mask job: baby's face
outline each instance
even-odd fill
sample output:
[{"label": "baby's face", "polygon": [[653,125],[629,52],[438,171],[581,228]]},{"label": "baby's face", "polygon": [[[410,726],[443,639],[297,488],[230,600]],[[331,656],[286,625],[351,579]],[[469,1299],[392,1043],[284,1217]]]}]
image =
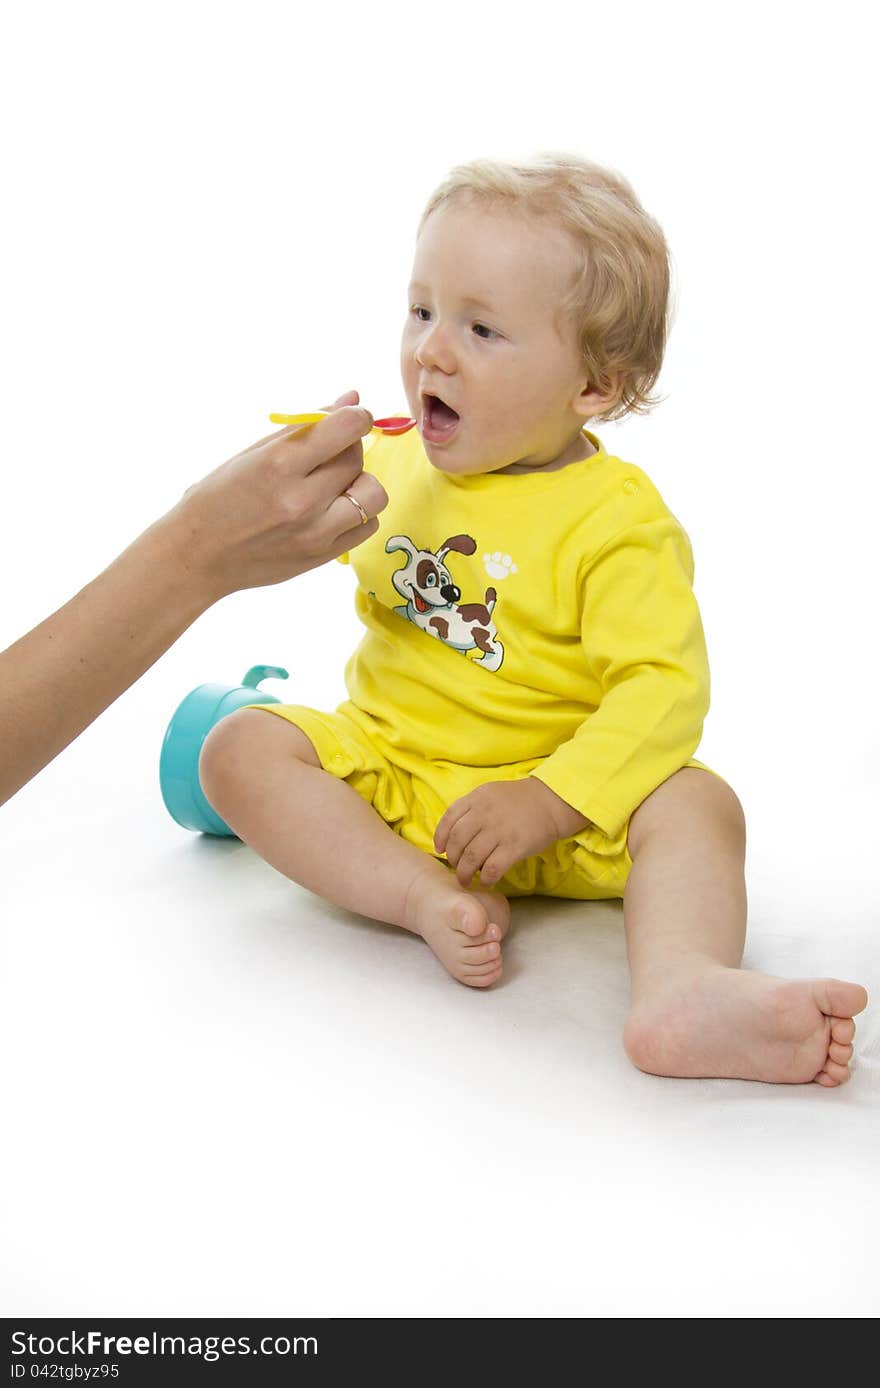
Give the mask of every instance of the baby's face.
[{"label": "baby's face", "polygon": [[[502,209],[446,204],[431,214],[419,237],[408,295],[409,310],[401,344],[401,369],[410,412],[416,420],[428,458],[439,470],[460,475],[505,470],[517,472],[562,465],[588,455],[591,448],[580,432],[589,415],[598,411],[585,397],[590,388],[581,366],[573,326],[554,322],[575,267],[575,247],[566,232],[542,220],[529,221]],[[461,417],[450,437],[432,441],[427,395],[437,396]]]}]

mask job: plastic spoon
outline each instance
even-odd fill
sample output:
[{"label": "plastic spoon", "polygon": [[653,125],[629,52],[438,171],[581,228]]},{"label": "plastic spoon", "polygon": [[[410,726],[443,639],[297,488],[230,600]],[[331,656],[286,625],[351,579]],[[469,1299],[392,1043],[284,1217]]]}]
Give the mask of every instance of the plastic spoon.
[{"label": "plastic spoon", "polygon": [[[270,422],[302,429],[308,428],[327,416],[328,412],[313,412],[297,414],[270,413]],[[394,416],[375,420],[371,433],[377,432],[388,435],[403,434],[415,426],[417,421],[411,418],[399,416]]]}]

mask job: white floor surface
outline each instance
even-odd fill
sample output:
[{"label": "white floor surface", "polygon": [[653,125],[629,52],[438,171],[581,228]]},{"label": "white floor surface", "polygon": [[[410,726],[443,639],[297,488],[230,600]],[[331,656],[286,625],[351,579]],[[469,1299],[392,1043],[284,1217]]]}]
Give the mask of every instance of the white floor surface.
[{"label": "white floor surface", "polygon": [[[3,1009],[10,1095],[4,1151],[9,1261],[3,1299],[5,1315],[319,1315],[373,1317],[867,1317],[877,1315],[880,1034],[876,1011],[861,1019],[853,1081],[841,1089],[658,1079],[632,1069],[620,1048],[628,991],[620,905],[517,901],[503,985],[485,994],[454,984],[419,940],[328,906],[282,878],[237,841],[201,839],[167,818],[155,785],[155,746],[142,736],[120,794],[119,748],[143,723],[148,694],[141,685],[2,811],[8,964]],[[788,974],[833,973],[877,989],[873,857],[858,838],[841,843],[833,870],[800,851],[796,824],[780,846],[770,817],[752,817],[750,966]]]}]

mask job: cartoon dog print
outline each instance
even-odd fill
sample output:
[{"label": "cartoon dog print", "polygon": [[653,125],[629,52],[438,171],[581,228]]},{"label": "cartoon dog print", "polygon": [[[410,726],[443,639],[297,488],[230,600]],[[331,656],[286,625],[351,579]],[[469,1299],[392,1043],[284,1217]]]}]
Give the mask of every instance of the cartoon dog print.
[{"label": "cartoon dog print", "polygon": [[458,535],[445,540],[437,552],[419,549],[406,535],[395,535],[386,540],[386,552],[404,551],[408,555],[406,564],[391,575],[394,588],[407,600],[404,606],[395,607],[394,611],[460,653],[476,648],[484,652],[478,661],[483,668],[493,672],[500,667],[505,652],[491,616],[497,597],[496,590],[490,587],[486,590],[484,603],[460,604],[461,590],[454,582],[444,562],[449,551],[471,556],[476,551],[476,542],[469,535]]}]

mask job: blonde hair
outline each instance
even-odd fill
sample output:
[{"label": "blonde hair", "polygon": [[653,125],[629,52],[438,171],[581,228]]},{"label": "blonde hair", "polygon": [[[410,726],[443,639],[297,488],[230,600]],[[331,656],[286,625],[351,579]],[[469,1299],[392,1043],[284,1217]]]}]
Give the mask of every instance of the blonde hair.
[{"label": "blonde hair", "polygon": [[516,164],[485,157],[454,167],[430,197],[418,225],[418,235],[433,212],[445,203],[474,201],[553,221],[572,236],[580,252],[574,281],[557,312],[574,323],[583,364],[592,384],[608,391],[618,374],[622,383],[615,404],[596,419],[613,420],[630,413],[645,414],[664,398],[650,394],[661,368],[670,322],[670,255],[661,227],[641,206],[630,184],[620,174],[575,155],[546,152]]}]

